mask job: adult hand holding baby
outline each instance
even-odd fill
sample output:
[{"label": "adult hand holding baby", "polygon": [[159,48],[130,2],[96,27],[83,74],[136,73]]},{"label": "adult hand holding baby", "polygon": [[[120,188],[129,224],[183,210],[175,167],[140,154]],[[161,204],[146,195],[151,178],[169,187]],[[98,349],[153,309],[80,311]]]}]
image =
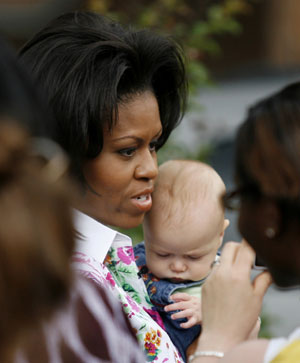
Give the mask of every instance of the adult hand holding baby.
[{"label": "adult hand holding baby", "polygon": [[[232,242],[226,243],[221,256],[221,264],[214,267],[212,272],[203,287],[202,294],[202,332],[197,347],[197,351],[217,351],[226,352],[239,343],[248,339],[251,332],[255,327],[261,308],[263,297],[272,280],[270,274],[266,271],[256,276],[252,282],[250,276],[251,269],[254,258],[254,253],[250,246],[243,240],[241,244]],[[208,357],[206,361],[212,362],[212,357]],[[206,359],[202,357],[201,362],[205,363]],[[238,305],[235,301],[239,301]]]},{"label": "adult hand holding baby", "polygon": [[[179,325],[184,328],[189,328],[195,325],[202,323],[202,314],[201,299],[186,293],[176,293],[170,297],[175,303],[165,306],[165,312],[180,310],[172,315],[172,319],[187,318],[187,322]],[[246,249],[246,256],[244,258],[251,262],[254,257],[253,251],[246,241],[244,241],[240,244],[234,242],[228,243],[228,247],[224,247],[224,251],[230,249],[230,251],[224,252],[224,256],[222,258],[222,268],[218,273],[222,274],[222,270],[226,268],[228,273],[230,272],[226,266],[226,259],[228,259],[228,263],[230,263],[230,257],[227,257],[228,253],[231,257],[231,261],[237,257],[238,249]],[[260,327],[260,319],[256,319],[253,327],[247,336],[248,339],[255,338],[257,337]],[[260,277],[258,275],[257,279],[263,279],[263,282],[256,282],[257,286],[266,282],[268,283],[267,288],[272,281],[269,281],[270,275],[267,273]],[[245,274],[249,276],[249,283],[250,281],[250,271],[246,266]],[[219,279],[214,283],[213,281],[213,287],[220,283]],[[232,290],[232,286],[228,286],[229,290]],[[244,255],[243,250],[238,252]],[[215,265],[216,266],[220,266],[220,263]],[[216,272],[216,268],[214,268],[214,273]],[[263,290],[263,296],[266,290]],[[223,284],[221,288],[225,288]],[[261,288],[265,288],[263,284]],[[220,291],[217,285],[216,287]],[[209,302],[208,306],[211,306]],[[233,308],[234,304],[232,304]]]}]

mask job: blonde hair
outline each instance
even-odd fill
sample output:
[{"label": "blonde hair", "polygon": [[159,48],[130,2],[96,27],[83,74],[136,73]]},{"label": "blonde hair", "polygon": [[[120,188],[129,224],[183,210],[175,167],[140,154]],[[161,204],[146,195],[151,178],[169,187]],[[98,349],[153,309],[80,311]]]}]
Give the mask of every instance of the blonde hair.
[{"label": "blonde hair", "polygon": [[154,216],[167,225],[171,224],[182,223],[189,220],[193,211],[206,201],[210,201],[209,205],[213,208],[218,209],[223,213],[224,211],[221,202],[221,195],[225,190],[225,185],[218,173],[210,166],[202,162],[191,160],[171,160],[166,162],[159,167],[159,174],[155,185],[155,189],[152,197],[153,201],[153,205],[151,209],[147,214],[145,220]]}]

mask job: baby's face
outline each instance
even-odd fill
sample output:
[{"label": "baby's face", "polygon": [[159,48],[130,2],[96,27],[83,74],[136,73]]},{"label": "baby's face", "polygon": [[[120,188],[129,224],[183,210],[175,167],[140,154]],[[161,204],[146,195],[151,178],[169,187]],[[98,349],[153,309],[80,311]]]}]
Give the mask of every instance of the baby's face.
[{"label": "baby's face", "polygon": [[148,268],[156,277],[168,279],[173,282],[196,281],[205,278],[209,273],[211,269],[211,265],[222,242],[223,232],[223,224],[220,228],[212,230],[208,225],[207,228],[201,228],[201,233],[195,233],[195,228],[174,228],[174,230],[163,228],[155,231],[147,227],[144,231],[145,235],[146,260]]}]

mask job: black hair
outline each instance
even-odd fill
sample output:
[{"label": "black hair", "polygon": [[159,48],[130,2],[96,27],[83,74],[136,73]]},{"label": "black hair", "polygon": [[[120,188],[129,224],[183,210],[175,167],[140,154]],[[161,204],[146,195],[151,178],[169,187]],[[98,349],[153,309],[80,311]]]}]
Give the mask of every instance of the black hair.
[{"label": "black hair", "polygon": [[163,131],[159,144],[159,148],[165,143],[171,132],[181,120],[186,107],[187,85],[183,54],[178,44],[170,38],[162,36],[148,30],[136,30],[125,28],[110,19],[92,12],[77,11],[62,15],[53,21],[29,40],[20,51],[20,57],[46,93],[54,115],[55,129],[53,137],[69,153],[72,164],[71,169],[77,177],[82,178],[82,165],[85,160],[94,158],[102,151],[104,126],[112,129],[118,118],[118,105],[129,100],[134,96],[148,90],[153,92],[158,102]]},{"label": "black hair", "polygon": [[278,92],[260,101],[249,109],[246,119],[239,129],[236,138],[236,150],[235,171],[237,183],[243,186],[252,185],[263,194],[280,199],[296,200],[300,205],[300,82],[296,82],[284,88]]},{"label": "black hair", "polygon": [[41,116],[45,120],[50,116],[47,111],[46,104],[35,88],[31,79],[23,67],[18,61],[16,52],[4,39],[0,38],[0,46],[1,50],[0,57],[0,115],[2,120],[15,121],[28,131],[31,135],[40,136],[45,136],[51,132],[51,126],[50,122],[41,123]]}]

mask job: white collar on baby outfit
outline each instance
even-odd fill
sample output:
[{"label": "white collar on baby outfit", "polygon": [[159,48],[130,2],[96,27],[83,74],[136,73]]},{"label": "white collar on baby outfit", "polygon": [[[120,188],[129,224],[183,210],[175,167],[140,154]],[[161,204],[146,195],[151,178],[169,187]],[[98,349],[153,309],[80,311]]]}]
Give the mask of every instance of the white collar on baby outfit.
[{"label": "white collar on baby outfit", "polygon": [[75,252],[80,252],[93,257],[99,262],[103,262],[106,256],[109,249],[114,242],[125,242],[131,244],[131,239],[127,236],[112,229],[106,226],[85,214],[75,209],[73,212],[73,219],[76,231],[79,234],[76,238]]}]

